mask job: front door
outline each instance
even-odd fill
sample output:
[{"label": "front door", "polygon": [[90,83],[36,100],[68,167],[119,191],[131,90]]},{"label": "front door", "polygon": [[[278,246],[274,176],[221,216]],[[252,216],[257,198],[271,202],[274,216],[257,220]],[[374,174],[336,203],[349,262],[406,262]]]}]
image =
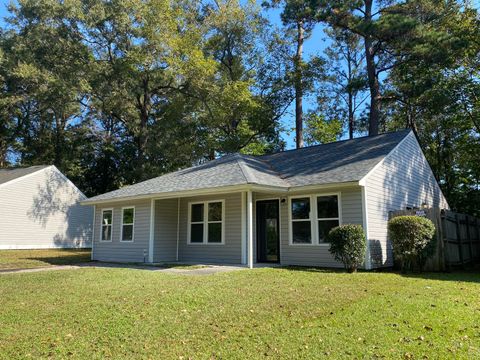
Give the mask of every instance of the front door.
[{"label": "front door", "polygon": [[256,202],[256,216],[257,254],[257,262],[279,262],[280,258],[279,255],[279,242],[279,200],[265,200]]}]

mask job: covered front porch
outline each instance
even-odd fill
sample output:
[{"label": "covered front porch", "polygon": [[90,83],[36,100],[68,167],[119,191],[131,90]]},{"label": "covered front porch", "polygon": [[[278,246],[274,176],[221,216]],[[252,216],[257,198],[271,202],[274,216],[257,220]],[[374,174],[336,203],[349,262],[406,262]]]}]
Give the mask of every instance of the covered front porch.
[{"label": "covered front porch", "polygon": [[[151,225],[149,257],[149,262],[157,263],[173,261],[181,263],[240,264],[253,268],[255,263],[280,262],[280,203],[286,199],[285,194],[277,194],[246,191],[210,195],[194,196],[151,200]],[[261,226],[257,229],[257,220],[261,221]],[[260,200],[269,198],[267,202]],[[259,208],[261,213],[256,214]]]}]

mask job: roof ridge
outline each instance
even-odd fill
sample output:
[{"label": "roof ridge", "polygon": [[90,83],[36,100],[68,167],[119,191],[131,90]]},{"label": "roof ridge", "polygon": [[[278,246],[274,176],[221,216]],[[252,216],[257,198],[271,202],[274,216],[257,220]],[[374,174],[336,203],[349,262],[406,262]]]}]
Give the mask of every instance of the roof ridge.
[{"label": "roof ridge", "polygon": [[34,165],[20,166],[16,166],[0,167],[0,170],[6,170],[10,171],[15,170],[19,170],[33,168],[44,168],[49,167],[54,165],[41,164],[39,165]]},{"label": "roof ridge", "polygon": [[244,155],[243,155],[239,153],[235,153],[232,155],[236,158],[237,164],[239,167],[241,172],[245,179],[247,183],[257,183],[254,176],[251,173],[248,166],[245,162],[244,159]]},{"label": "roof ridge", "polygon": [[289,149],[277,151],[269,154],[258,155],[254,156],[257,158],[268,157],[282,153],[288,152],[299,151],[303,151],[314,148],[335,144],[352,141],[371,139],[377,137],[394,134],[404,133],[405,131],[406,135],[412,131],[412,129],[408,128],[406,129],[398,130],[394,131],[390,131],[382,133],[375,135],[367,135],[358,137],[351,139],[344,139],[321,144],[317,144],[300,148]]},{"label": "roof ridge", "polygon": [[276,176],[283,181],[289,186],[291,186],[277,169],[273,166],[271,162],[266,159],[262,158],[267,156],[261,155],[250,155],[251,158],[255,160],[259,161],[266,165],[271,171],[275,173],[275,177]]}]

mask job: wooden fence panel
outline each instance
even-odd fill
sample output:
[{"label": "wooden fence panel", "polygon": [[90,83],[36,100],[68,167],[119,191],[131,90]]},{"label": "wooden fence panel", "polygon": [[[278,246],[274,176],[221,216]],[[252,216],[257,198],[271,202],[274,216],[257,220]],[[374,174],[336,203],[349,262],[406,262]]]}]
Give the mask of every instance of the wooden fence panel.
[{"label": "wooden fence panel", "polygon": [[390,212],[390,218],[398,216],[407,215],[421,216],[428,218],[435,224],[437,244],[436,249],[433,255],[428,261],[425,270],[442,271],[448,270],[452,267],[462,267],[472,264],[480,263],[480,220],[472,216],[453,212],[449,210],[431,209],[421,209],[419,210],[401,210]]}]

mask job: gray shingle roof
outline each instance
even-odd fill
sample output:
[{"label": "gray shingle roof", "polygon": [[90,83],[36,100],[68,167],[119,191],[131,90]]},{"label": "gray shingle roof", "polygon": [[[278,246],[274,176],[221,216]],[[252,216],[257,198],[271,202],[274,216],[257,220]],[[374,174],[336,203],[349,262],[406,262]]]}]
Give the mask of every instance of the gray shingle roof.
[{"label": "gray shingle roof", "polygon": [[315,185],[359,181],[397,145],[411,130],[394,132],[373,136],[341,141],[294,150],[286,151],[260,157],[260,159],[269,163],[280,175],[282,179],[288,182],[292,186]]},{"label": "gray shingle roof", "polygon": [[181,170],[90,198],[87,202],[101,201],[129,197],[204,189],[245,184],[254,184],[287,188],[296,186],[315,185],[359,181],[395,147],[411,131],[406,130],[369,137],[365,137],[309,147],[295,150],[290,150],[262,156],[252,156],[237,154],[228,155],[201,165]]},{"label": "gray shingle roof", "polygon": [[43,169],[49,166],[50,165],[37,165],[39,166],[22,167],[14,168],[10,168],[0,169],[0,184],[3,184],[15,179],[25,176]]}]

